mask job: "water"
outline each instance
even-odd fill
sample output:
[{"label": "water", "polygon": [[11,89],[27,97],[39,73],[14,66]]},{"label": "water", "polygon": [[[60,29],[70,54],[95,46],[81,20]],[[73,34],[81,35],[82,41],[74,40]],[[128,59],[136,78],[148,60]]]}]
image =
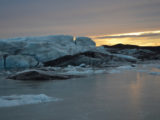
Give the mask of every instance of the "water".
[{"label": "water", "polygon": [[102,74],[92,75],[82,78],[76,78],[68,80],[60,81],[45,81],[47,82],[21,81],[7,80],[1,77],[0,84],[0,96],[21,95],[35,95],[44,94],[48,96],[60,99],[59,101],[44,102],[36,104],[32,104],[8,107],[0,107],[0,120],[160,120],[160,75],[156,74],[150,74],[151,72],[160,73],[159,64],[154,64],[150,65],[142,65],[138,66],[138,68],[130,70],[131,69],[120,69],[120,72],[118,72],[107,74]]}]

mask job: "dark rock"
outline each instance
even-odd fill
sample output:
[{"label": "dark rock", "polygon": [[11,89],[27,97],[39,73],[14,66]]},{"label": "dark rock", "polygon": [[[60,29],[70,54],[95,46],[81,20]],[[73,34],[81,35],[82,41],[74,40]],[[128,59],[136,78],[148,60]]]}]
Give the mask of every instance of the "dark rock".
[{"label": "dark rock", "polygon": [[154,51],[158,51],[156,52],[160,51],[160,46],[139,46],[135,45],[121,44],[117,44],[112,46],[104,45],[105,48],[109,48],[122,49],[144,49]]},{"label": "dark rock", "polygon": [[160,46],[154,47],[147,46],[145,47],[133,45],[129,45],[117,44],[118,45],[109,46],[105,45],[104,48],[108,49],[106,50],[112,53],[127,55],[128,55],[138,58],[138,59],[143,61],[146,60],[156,60],[160,59],[159,52],[160,54]]},{"label": "dark rock", "polygon": [[106,61],[106,60],[108,57],[111,58],[111,56],[109,56],[106,54],[101,53],[97,52],[93,52],[89,51],[87,52],[81,53],[74,55],[69,55],[59,58],[55,60],[47,61],[49,62],[44,62],[44,66],[61,66],[59,67],[70,65],[74,66],[78,66],[82,64],[90,65],[94,66],[98,66],[105,61]]},{"label": "dark rock", "polygon": [[73,77],[77,77],[76,76],[68,75],[56,74],[54,73],[50,74],[47,72],[36,70],[31,70],[29,71],[25,71],[18,73],[15,75],[8,77],[8,79],[19,80],[37,80],[35,81],[42,80],[64,80],[69,79]]},{"label": "dark rock", "polygon": [[136,67],[136,65],[132,64],[131,67]]},{"label": "dark rock", "polygon": [[82,64],[93,66],[100,67],[105,64],[108,64],[112,62],[112,63],[115,62],[126,62],[124,61],[131,62],[136,62],[136,59],[131,59],[131,57],[122,55],[106,54],[98,52],[88,51],[89,52],[85,52],[74,55],[69,55],[59,58],[55,60],[47,61],[49,62],[44,62],[44,66],[47,66],[62,67],[70,65],[74,66],[78,66]]}]

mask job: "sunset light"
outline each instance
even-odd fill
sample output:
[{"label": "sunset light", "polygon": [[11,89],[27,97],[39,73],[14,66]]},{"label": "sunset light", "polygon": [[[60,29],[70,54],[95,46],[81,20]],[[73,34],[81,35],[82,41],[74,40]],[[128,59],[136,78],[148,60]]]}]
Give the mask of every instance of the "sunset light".
[{"label": "sunset light", "polygon": [[90,36],[97,44],[97,46],[104,45],[113,45],[121,43],[122,44],[129,44],[143,46],[160,46],[160,30],[156,30],[158,31],[152,31],[138,32],[128,33],[118,34],[104,35]]},{"label": "sunset light", "polygon": [[0,0],[0,120],[90,120],[160,120],[160,0]]}]

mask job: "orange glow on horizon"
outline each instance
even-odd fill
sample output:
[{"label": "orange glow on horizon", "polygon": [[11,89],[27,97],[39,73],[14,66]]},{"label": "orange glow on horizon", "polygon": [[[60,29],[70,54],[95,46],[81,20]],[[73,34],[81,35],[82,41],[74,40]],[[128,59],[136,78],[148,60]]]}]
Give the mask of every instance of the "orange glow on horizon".
[{"label": "orange glow on horizon", "polygon": [[95,41],[97,46],[106,45],[110,45],[121,44],[119,43],[124,44],[138,45],[141,46],[160,46],[160,30],[156,30],[158,31],[150,31],[138,32],[128,33],[118,34],[104,35],[90,36],[90,38],[91,38]]}]

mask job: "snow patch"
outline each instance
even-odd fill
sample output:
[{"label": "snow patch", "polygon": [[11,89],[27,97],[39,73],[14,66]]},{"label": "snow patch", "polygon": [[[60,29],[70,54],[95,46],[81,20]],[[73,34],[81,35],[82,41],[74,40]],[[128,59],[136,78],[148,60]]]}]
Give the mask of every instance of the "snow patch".
[{"label": "snow patch", "polygon": [[121,66],[117,68],[119,69],[128,70],[133,69],[133,67],[129,65],[125,65],[127,66]]},{"label": "snow patch", "polygon": [[122,72],[120,70],[112,69],[113,70],[109,70],[108,73],[113,74]]},{"label": "snow patch", "polygon": [[79,75],[94,74],[104,73],[107,71],[105,69],[101,69],[88,67],[84,68],[85,67],[75,66],[69,66],[65,68],[64,68],[62,72],[63,73],[67,75]]},{"label": "snow patch", "polygon": [[108,71],[107,73],[114,74],[115,73],[119,73],[126,70],[134,70],[136,68],[129,65],[125,65],[123,66],[119,66],[121,67],[114,68]]},{"label": "snow patch", "polygon": [[132,56],[125,55],[119,54],[112,54],[117,57],[122,58],[133,61],[137,61],[137,58],[136,58]]},{"label": "snow patch", "polygon": [[42,103],[47,102],[55,101],[55,102],[60,100],[61,99],[57,98],[50,97],[44,94],[41,94],[37,95],[17,95],[5,96],[1,96],[0,99],[0,107],[10,107],[23,105],[34,104]]}]

